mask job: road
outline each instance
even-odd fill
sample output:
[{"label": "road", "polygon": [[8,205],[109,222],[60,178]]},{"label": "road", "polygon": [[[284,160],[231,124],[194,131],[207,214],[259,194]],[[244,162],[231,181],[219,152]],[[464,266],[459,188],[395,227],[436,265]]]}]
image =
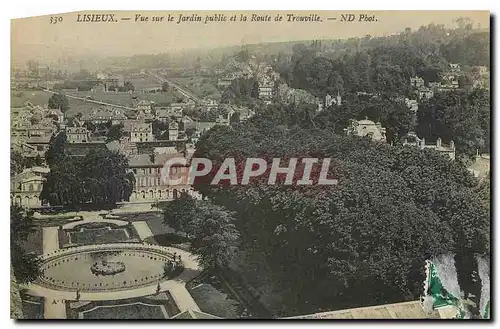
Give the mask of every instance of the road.
[{"label": "road", "polygon": [[149,72],[150,76],[156,79],[162,83],[165,82],[175,89],[184,96],[188,98],[193,100],[195,103],[199,104],[203,104],[206,102],[175,82],[173,82],[165,77],[160,75],[157,73],[153,72]]},{"label": "road", "polygon": [[[102,105],[129,110],[134,110],[134,108],[129,107],[121,105],[104,102],[85,98],[66,94],[63,94],[68,98],[74,99],[90,103],[99,104],[97,105]],[[45,89],[42,91],[54,94],[60,94],[60,92],[48,90],[49,89]]]}]

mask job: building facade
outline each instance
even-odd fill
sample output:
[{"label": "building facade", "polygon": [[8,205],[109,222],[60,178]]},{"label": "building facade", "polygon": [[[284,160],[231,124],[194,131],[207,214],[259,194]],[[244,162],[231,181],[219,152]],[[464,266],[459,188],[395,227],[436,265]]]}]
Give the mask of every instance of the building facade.
[{"label": "building facade", "polygon": [[68,143],[86,143],[90,141],[90,132],[84,127],[67,127],[66,130],[66,134]]},{"label": "building facade", "polygon": [[11,191],[10,196],[11,200],[11,204],[15,204],[27,208],[36,208],[42,206],[42,200],[40,196],[47,175],[50,170],[44,167],[32,167],[25,170],[12,178],[11,179]]},{"label": "building facade", "polygon": [[148,123],[141,123],[135,125],[131,127],[130,136],[130,141],[133,142],[146,142],[153,141],[154,137],[153,136],[152,128],[152,124]]},{"label": "building facade", "polygon": [[[163,154],[142,154],[129,156],[129,170],[133,172],[136,182],[131,196],[129,202],[153,202],[171,200],[179,197],[181,192],[186,192],[192,196],[197,198],[197,193],[188,184],[189,165],[182,165],[178,164],[171,166],[168,176],[164,169],[165,163],[170,159],[184,157],[184,155],[179,153],[165,153]],[[168,183],[167,177],[173,180],[180,178],[180,182],[174,185]]]}]

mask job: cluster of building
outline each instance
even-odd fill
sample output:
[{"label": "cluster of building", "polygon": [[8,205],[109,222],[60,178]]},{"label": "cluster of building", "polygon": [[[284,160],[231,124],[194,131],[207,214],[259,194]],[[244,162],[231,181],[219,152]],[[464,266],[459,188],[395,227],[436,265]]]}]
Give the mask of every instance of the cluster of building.
[{"label": "cluster of building", "polygon": [[421,149],[432,149],[437,151],[442,154],[447,155],[451,160],[455,160],[455,153],[456,149],[455,148],[454,141],[450,141],[448,145],[443,144],[441,138],[436,139],[436,144],[426,144],[425,138],[419,138],[414,132],[410,132],[403,140],[403,146],[409,145],[418,147]]},{"label": "cluster of building", "polygon": [[461,86],[459,81],[461,76],[467,76],[472,81],[471,88],[482,88],[486,86],[485,81],[487,81],[489,77],[489,71],[487,67],[483,66],[479,66],[473,67],[471,72],[462,72],[460,64],[456,63],[450,63],[448,69],[440,74],[440,81],[430,81],[426,84],[422,77],[417,76],[410,78],[410,83],[416,92],[419,99],[428,99],[433,97],[435,93],[440,92],[438,93],[456,90],[466,86]]},{"label": "cluster of building", "polygon": [[[350,124],[344,131],[346,135],[350,135],[364,137],[368,137],[377,142],[387,142],[386,130],[380,122],[376,122],[366,119],[361,120],[351,120]],[[419,138],[414,132],[410,132],[404,137],[402,142],[403,146],[410,146],[417,147],[421,149],[433,149],[444,155],[448,156],[451,160],[455,160],[455,146],[453,140],[447,145],[443,144],[441,138],[437,139],[435,144],[430,144],[426,143],[425,138]]]},{"label": "cluster of building", "polygon": [[27,101],[23,107],[15,108],[11,108],[11,145],[13,150],[21,153],[26,157],[34,158],[38,156],[43,157],[47,149],[52,135],[57,131],[64,121],[64,114],[58,109],[49,109],[46,107],[36,106]]},{"label": "cluster of building", "polygon": [[[213,122],[199,122],[184,114],[185,109],[194,106],[190,103],[174,103],[169,106],[155,108],[151,102],[138,101],[133,111],[110,107],[104,107],[93,109],[78,117],[72,118],[71,122],[65,119],[62,112],[28,104],[21,108],[12,109],[12,150],[17,151],[24,157],[39,157],[43,160],[52,136],[64,132],[67,137],[69,155],[82,156],[92,148],[104,148],[124,154],[129,160],[129,170],[134,173],[136,183],[129,202],[154,202],[176,198],[180,193],[185,191],[195,196],[196,194],[186,181],[173,186],[162,179],[162,167],[168,159],[174,157],[190,158],[194,152],[194,145],[204,132],[218,125],[229,125],[232,115],[238,111],[240,121],[244,121],[256,114],[252,110],[231,105],[221,105],[222,114]],[[46,166],[42,168],[30,168],[12,177],[11,202],[31,208],[43,206],[40,194],[44,181],[49,170]],[[86,122],[96,125],[108,123],[123,125],[122,137],[111,142],[89,130]],[[162,132],[162,139],[157,139],[153,132],[153,123],[155,119],[168,124],[166,130]],[[186,176],[187,166],[172,167],[173,173]],[[189,138],[185,135],[187,129],[191,130]]]}]

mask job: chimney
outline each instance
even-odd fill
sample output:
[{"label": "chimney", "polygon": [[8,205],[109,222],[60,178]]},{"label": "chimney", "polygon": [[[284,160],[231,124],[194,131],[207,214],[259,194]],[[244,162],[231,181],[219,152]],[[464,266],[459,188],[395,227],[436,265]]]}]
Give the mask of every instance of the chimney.
[{"label": "chimney", "polygon": [[421,140],[421,144],[420,145],[422,149],[425,147],[425,138],[422,138]]},{"label": "chimney", "polygon": [[441,148],[442,144],[441,146],[442,142],[441,138],[438,138],[436,142],[436,144],[437,148]]},{"label": "chimney", "polygon": [[453,139],[451,142],[450,140],[450,148],[454,150],[455,150],[455,147]]}]

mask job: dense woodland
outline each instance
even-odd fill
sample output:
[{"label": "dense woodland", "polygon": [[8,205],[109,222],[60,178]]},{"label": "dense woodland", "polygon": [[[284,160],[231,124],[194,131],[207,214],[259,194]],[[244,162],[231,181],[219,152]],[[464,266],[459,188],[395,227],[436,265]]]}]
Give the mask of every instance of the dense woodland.
[{"label": "dense woodland", "polygon": [[[430,25],[413,32],[408,29],[399,35],[383,38],[350,39],[343,43],[344,47],[337,52],[324,52],[319,41],[309,45],[301,44],[294,45],[292,56],[279,55],[276,59],[275,67],[287,83],[292,87],[306,90],[312,94],[321,98],[328,94],[343,96],[343,104],[339,107],[334,105],[318,115],[316,122],[320,125],[328,125],[340,133],[347,126],[349,119],[369,119],[380,122],[387,128],[388,142],[397,142],[410,130],[416,131],[420,137],[433,142],[440,136],[445,143],[454,140],[457,146],[459,155],[471,156],[478,150],[489,153],[490,139],[490,99],[489,90],[483,89],[472,90],[463,88],[461,92],[437,93],[434,98],[421,102],[417,118],[412,118],[412,114],[406,109],[403,98],[418,99],[410,84],[410,77],[421,76],[427,83],[440,80],[443,73],[447,72],[449,63],[461,63],[464,78],[473,75],[473,66],[489,66],[489,33],[476,30],[469,25],[456,29],[450,30],[438,25]],[[359,92],[365,92],[370,96],[359,96]]]},{"label": "dense woodland", "polygon": [[286,118],[256,117],[243,125],[215,128],[201,138],[197,146],[196,157],[206,157],[220,162],[227,157],[246,158],[250,157],[279,158],[301,157],[332,158],[330,174],[339,181],[338,186],[292,186],[266,185],[266,176],[247,186],[212,187],[207,184],[211,178],[196,183],[194,187],[215,203],[237,213],[235,224],[240,233],[240,249],[259,255],[280,279],[285,305],[289,307],[301,305],[297,312],[312,312],[320,308],[334,309],[417,299],[422,292],[424,260],[432,256],[447,253],[454,253],[463,287],[472,284],[468,279],[471,269],[469,264],[475,254],[489,255],[489,211],[475,179],[459,161],[453,162],[436,152],[374,143],[368,139],[341,136],[328,129],[289,127]]},{"label": "dense woodland", "polygon": [[[441,26],[431,25],[413,32],[409,29],[396,36],[347,40],[334,52],[326,52],[319,42],[295,45],[291,56],[279,55],[274,62],[283,79],[292,87],[303,89],[318,97],[341,94],[344,104],[331,106],[318,114],[314,108],[306,104],[269,106],[258,109],[256,116],[245,123],[213,128],[200,139],[194,156],[213,159],[218,167],[224,158],[279,157],[284,161],[292,157],[332,158],[330,175],[338,180],[337,186],[269,186],[265,175],[246,186],[230,186],[225,183],[210,187],[211,176],[196,181],[195,188],[215,204],[235,213],[235,225],[240,234],[239,241],[240,257],[250,254],[264,263],[279,283],[275,288],[282,297],[283,311],[287,315],[419,299],[422,292],[425,260],[435,255],[452,254],[455,258],[461,288],[479,294],[480,286],[471,280],[475,255],[490,256],[489,182],[481,183],[468,172],[464,161],[452,161],[435,151],[400,146],[401,138],[411,130],[430,140],[440,137],[446,142],[454,140],[459,157],[470,158],[478,149],[489,152],[490,136],[490,92],[484,89],[464,90],[437,94],[430,100],[420,102],[418,116],[413,115],[404,104],[404,97],[413,97],[409,79],[417,74],[428,81],[438,81],[450,62],[459,62],[466,73],[474,65],[489,66],[489,34],[474,30],[469,24],[451,31]],[[389,144],[342,134],[350,119],[366,118],[382,122],[387,129]],[[232,90],[244,90],[244,97],[252,96],[251,85],[232,84]],[[358,96],[359,90],[375,96]]]}]

